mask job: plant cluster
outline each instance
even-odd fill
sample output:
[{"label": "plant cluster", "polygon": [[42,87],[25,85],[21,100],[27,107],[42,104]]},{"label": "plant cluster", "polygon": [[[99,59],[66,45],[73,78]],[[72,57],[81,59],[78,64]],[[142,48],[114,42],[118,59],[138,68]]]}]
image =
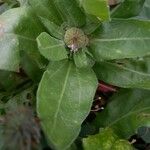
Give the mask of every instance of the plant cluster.
[{"label": "plant cluster", "polygon": [[[141,149],[135,143],[139,137],[147,146],[150,141],[149,135],[150,119],[150,15],[150,0],[87,0],[1,0],[0,5],[0,89],[0,140],[0,149],[5,150],[16,149],[20,150],[43,149],[47,146],[53,150],[124,150]],[[39,126],[40,121],[41,131]],[[40,120],[38,122],[36,117]],[[131,137],[136,136],[136,138]]]}]

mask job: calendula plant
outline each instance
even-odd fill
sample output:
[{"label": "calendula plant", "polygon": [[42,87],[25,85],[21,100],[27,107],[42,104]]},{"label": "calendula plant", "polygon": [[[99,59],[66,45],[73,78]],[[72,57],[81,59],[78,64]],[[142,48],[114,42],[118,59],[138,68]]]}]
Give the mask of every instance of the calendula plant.
[{"label": "calendula plant", "polygon": [[[139,127],[144,126],[150,126],[150,103],[149,99],[150,93],[150,31],[150,4],[149,0],[119,0],[115,2],[116,7],[110,8],[108,4],[113,4],[105,0],[20,0],[15,7],[1,14],[0,19],[0,72],[1,106],[1,115],[5,114],[10,106],[15,100],[15,106],[24,103],[22,100],[24,96],[20,93],[29,89],[29,93],[24,97],[30,100],[30,94],[36,95],[36,102],[32,102],[31,106],[36,106],[37,117],[39,117],[41,126],[48,143],[51,148],[55,150],[80,149],[79,144],[75,144],[75,140],[80,136],[82,143],[82,149],[87,150],[128,150],[133,149],[132,145],[127,140],[133,135],[137,133]],[[94,128],[95,135],[87,136],[91,133],[87,133],[83,137],[81,133],[84,127],[83,123],[90,112],[95,94],[98,86],[99,79],[109,84],[122,88],[118,93],[114,94],[104,111],[97,113],[96,118],[90,123]],[[21,95],[19,98],[19,104],[16,95]]]}]

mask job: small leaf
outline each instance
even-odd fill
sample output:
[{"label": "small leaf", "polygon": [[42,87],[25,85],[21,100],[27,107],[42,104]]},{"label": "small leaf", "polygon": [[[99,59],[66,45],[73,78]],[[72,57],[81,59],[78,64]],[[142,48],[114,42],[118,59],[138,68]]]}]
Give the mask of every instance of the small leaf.
[{"label": "small leaf", "polygon": [[40,18],[40,19],[43,24],[51,35],[56,38],[61,39],[63,39],[64,35],[63,33],[65,32],[61,29],[62,28],[58,26],[54,23],[45,18],[41,17]]},{"label": "small leaf", "polygon": [[37,39],[38,47],[40,52],[43,56],[49,60],[56,61],[61,60],[67,58],[67,53],[64,42],[60,40],[58,40],[52,37],[48,34],[44,32],[40,34]]},{"label": "small leaf", "polygon": [[75,1],[77,0],[55,0],[55,5],[60,13],[65,23],[66,21],[70,26],[79,27],[83,26],[86,22],[86,18],[85,15],[80,8],[77,2]]},{"label": "small leaf", "polygon": [[146,58],[134,60],[120,60],[113,62],[100,62],[95,64],[94,69],[95,72],[99,80],[102,80],[110,84],[121,87],[128,88],[139,88],[150,89],[150,58],[148,57]]},{"label": "small leaf", "polygon": [[90,51],[98,62],[102,59],[104,59],[109,60],[114,59],[133,58],[145,56],[150,54],[150,49],[149,51],[150,43],[150,29],[149,31],[150,26],[150,22],[148,21],[131,19],[129,20],[122,20],[116,19],[118,20],[114,20],[111,22],[103,23],[100,29],[95,32],[95,36],[91,40],[91,44],[90,42],[91,49]]},{"label": "small leaf", "polygon": [[88,14],[94,15],[99,18],[99,19],[103,21],[110,20],[109,8],[107,0],[80,0],[81,5],[85,10]]},{"label": "small leaf", "polygon": [[[87,116],[90,110],[95,92],[97,87],[97,80],[93,71],[89,68],[84,68],[80,69],[75,66],[73,62],[65,60],[65,61],[52,62],[48,67],[48,70],[44,74],[38,89],[37,96],[37,110],[39,118],[40,118],[42,127],[49,141],[51,147],[57,150],[64,150],[68,148],[73,142],[77,137],[80,131],[81,125],[84,120]],[[64,137],[65,134],[65,139]]]},{"label": "small leaf", "polygon": [[117,135],[118,136],[121,138],[125,138],[126,139],[133,135],[137,133],[137,129],[142,126],[150,126],[150,103],[149,99],[150,95],[150,92],[145,90],[139,90],[135,89],[135,90],[128,89],[124,89],[117,93],[111,98],[111,99],[106,108],[102,112],[98,114],[96,119],[94,122],[94,123],[97,128],[104,127],[108,127],[112,128]]},{"label": "small leaf", "polygon": [[84,49],[79,50],[77,53],[76,52],[73,56],[74,60],[76,66],[80,68],[89,67],[88,60],[88,59],[85,53]]},{"label": "small leaf", "polygon": [[128,18],[133,17],[139,15],[140,12],[142,8],[145,1],[146,0],[125,0],[119,4],[112,10],[111,15],[112,18]]},{"label": "small leaf", "polygon": [[128,141],[124,140],[120,140],[117,136],[113,131],[112,129],[107,128],[105,129],[100,130],[99,134],[94,135],[87,137],[89,138],[84,138],[83,141],[84,150],[133,150],[133,148],[129,143]]},{"label": "small leaf", "polygon": [[11,9],[7,11],[0,16],[0,65],[0,69],[12,71],[18,71],[21,57],[20,59],[20,51],[23,51],[31,55],[32,53],[33,58],[36,62],[40,64],[41,58],[40,54],[37,50],[36,40],[35,39],[43,29],[36,17],[33,14],[32,10],[28,7],[21,7],[19,8]]}]

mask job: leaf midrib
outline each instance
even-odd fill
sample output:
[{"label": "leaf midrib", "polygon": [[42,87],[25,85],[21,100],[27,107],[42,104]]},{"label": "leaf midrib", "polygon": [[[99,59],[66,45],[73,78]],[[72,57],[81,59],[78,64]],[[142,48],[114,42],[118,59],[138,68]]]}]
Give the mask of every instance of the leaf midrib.
[{"label": "leaf midrib", "polygon": [[70,63],[67,70],[66,75],[63,86],[62,91],[58,100],[58,106],[55,113],[54,117],[54,121],[51,131],[51,135],[53,133],[56,126],[58,115],[62,101],[63,96],[66,88],[67,82],[71,68],[71,63]]},{"label": "leaf midrib", "polygon": [[122,41],[139,41],[146,40],[150,40],[150,37],[138,37],[140,38],[135,37],[131,37],[127,38],[129,37],[126,37],[122,38],[113,38],[103,39],[105,38],[99,39],[94,39],[90,41],[93,42],[109,42]]}]

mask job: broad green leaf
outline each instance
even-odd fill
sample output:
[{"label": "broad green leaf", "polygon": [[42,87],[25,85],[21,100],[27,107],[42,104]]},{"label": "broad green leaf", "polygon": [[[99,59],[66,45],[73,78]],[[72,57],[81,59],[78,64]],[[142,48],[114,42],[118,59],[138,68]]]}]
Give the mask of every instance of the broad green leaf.
[{"label": "broad green leaf", "polygon": [[142,10],[139,16],[140,17],[147,19],[150,19],[150,1],[149,0],[145,0],[145,2]]},{"label": "broad green leaf", "polygon": [[73,55],[74,61],[76,66],[80,68],[89,67],[88,59],[84,50],[85,49],[82,49],[80,50],[76,53]]},{"label": "broad green leaf", "polygon": [[38,47],[40,52],[43,56],[49,60],[56,61],[61,60],[67,58],[67,50],[66,50],[64,42],[60,40],[54,38],[48,34],[44,32],[40,34],[37,38]]},{"label": "broad green leaf", "polygon": [[121,20],[117,19],[119,20],[113,20],[112,22],[108,23],[103,23],[100,29],[95,33],[95,37],[90,41],[91,52],[97,61],[99,61],[102,59],[110,60],[113,59],[133,58],[148,55],[150,54],[150,29],[149,31],[150,25],[150,21],[145,21],[132,19],[128,20]]},{"label": "broad green leaf", "polygon": [[[12,71],[18,71],[19,68],[20,58],[19,50],[25,51],[26,53],[31,54],[36,62],[40,63],[40,59],[37,58],[41,56],[40,55],[37,50],[36,40],[35,39],[37,36],[43,29],[35,16],[33,16],[31,9],[26,7],[20,7],[22,8],[17,8],[9,10],[4,13],[0,16],[0,64],[0,69]],[[38,55],[38,57],[34,57]]]},{"label": "broad green leaf", "polygon": [[79,27],[83,26],[86,22],[86,18],[85,15],[80,8],[76,0],[55,0],[54,3],[55,1],[55,5],[58,10],[60,13],[64,21],[67,22],[70,26]]},{"label": "broad green leaf", "polygon": [[[65,60],[66,61],[53,62],[48,66],[48,70],[45,72],[41,81],[39,87],[37,94],[37,110],[39,118],[40,118],[42,127],[48,139],[50,144],[54,149],[59,150],[64,150],[70,146],[77,137],[80,131],[81,124],[87,116],[90,110],[95,92],[97,87],[97,80],[95,75],[93,71],[89,68],[84,68],[80,69],[75,66],[73,62]],[[64,137],[65,134],[65,139]]]},{"label": "broad green leaf", "polygon": [[80,5],[84,8],[87,13],[93,15],[97,17],[101,20],[103,21],[110,20],[109,8],[107,0],[80,0]]},{"label": "broad green leaf", "polygon": [[36,14],[40,17],[41,17],[45,18],[57,24],[61,24],[62,22],[62,20],[59,13],[56,8],[54,2],[54,0],[28,0],[29,3],[32,7]]},{"label": "broad green leaf", "polygon": [[105,129],[100,130],[99,134],[93,135],[83,139],[83,144],[84,150],[133,150],[133,148],[128,141],[124,140],[120,140],[117,136],[113,131],[112,129],[107,128]]},{"label": "broad green leaf", "polygon": [[60,27],[53,22],[52,22],[45,18],[41,17],[40,18],[40,19],[43,24],[46,28],[49,33],[54,37],[58,39],[63,39],[64,38],[64,34],[65,34],[61,27]]},{"label": "broad green leaf", "polygon": [[133,17],[139,15],[139,12],[140,14],[142,8],[145,1],[146,0],[125,0],[119,4],[112,10],[111,15],[112,18],[128,18]]},{"label": "broad green leaf", "polygon": [[137,129],[142,126],[150,126],[150,92],[145,90],[139,90],[135,89],[135,90],[128,89],[124,89],[114,95],[111,99],[106,108],[102,112],[98,114],[96,119],[94,122],[94,123],[97,128],[102,127],[108,127],[112,128],[117,135],[121,138],[126,138],[126,139],[133,135],[137,133]]},{"label": "broad green leaf", "polygon": [[119,60],[115,62],[100,62],[95,64],[94,69],[95,72],[98,78],[99,79],[104,81],[110,84],[115,85],[120,87],[129,88],[139,88],[150,89],[150,59],[148,56],[148,58],[133,60]]}]

